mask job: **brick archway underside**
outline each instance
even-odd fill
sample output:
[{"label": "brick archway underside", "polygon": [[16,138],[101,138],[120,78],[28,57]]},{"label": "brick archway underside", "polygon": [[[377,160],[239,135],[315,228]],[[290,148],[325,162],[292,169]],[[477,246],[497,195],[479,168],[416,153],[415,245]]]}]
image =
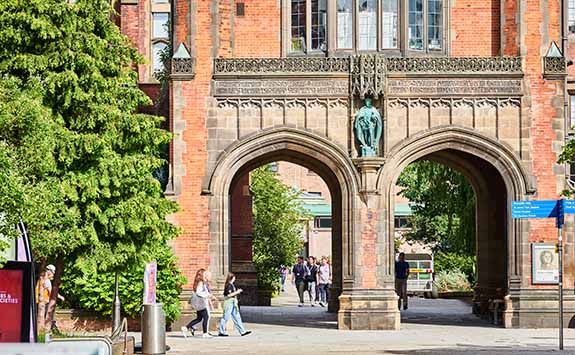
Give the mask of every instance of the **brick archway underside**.
[{"label": "brick archway underside", "polygon": [[[208,176],[208,183],[205,189],[210,193],[210,254],[212,261],[210,266],[218,282],[222,282],[231,265],[231,254],[230,213],[232,206],[230,202],[230,194],[235,184],[253,169],[275,161],[287,161],[307,168],[318,174],[326,182],[332,196],[332,216],[333,220],[332,237],[332,252],[334,277],[333,294],[339,294],[345,285],[353,282],[354,275],[353,208],[355,195],[358,189],[358,178],[353,164],[346,153],[329,141],[310,132],[287,128],[279,128],[262,132],[239,142],[222,153],[212,174]],[[337,311],[338,303],[337,297],[332,297],[329,307],[331,311]]]},{"label": "brick archway underside", "polygon": [[[455,128],[446,128],[426,132],[405,142],[401,146],[394,149],[379,178],[379,186],[384,192],[383,205],[394,206],[393,186],[399,175],[407,165],[419,160],[429,160],[443,164],[465,175],[473,188],[476,200],[477,285],[475,289],[475,303],[479,312],[488,312],[488,299],[500,298],[509,293],[513,282],[520,279],[525,248],[521,233],[521,224],[511,219],[509,208],[512,200],[523,199],[533,191],[519,161],[510,150],[496,141],[482,136],[470,130]],[[388,216],[389,235],[394,236],[393,215]]]}]

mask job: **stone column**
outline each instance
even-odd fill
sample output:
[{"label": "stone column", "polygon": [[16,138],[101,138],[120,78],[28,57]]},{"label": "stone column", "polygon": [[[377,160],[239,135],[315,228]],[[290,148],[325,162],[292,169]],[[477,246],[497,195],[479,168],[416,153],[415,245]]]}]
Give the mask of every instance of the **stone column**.
[{"label": "stone column", "polygon": [[355,239],[354,247],[356,272],[354,285],[350,287],[345,285],[340,299],[340,309],[338,315],[338,324],[340,329],[359,330],[395,330],[400,328],[400,318],[397,306],[397,296],[394,291],[393,281],[390,277],[390,264],[389,256],[394,254],[389,249],[390,244],[385,232],[386,228],[387,212],[385,208],[381,208],[381,196],[377,188],[377,177],[379,171],[384,164],[384,159],[377,157],[355,158],[354,163],[360,172],[361,178],[361,189],[356,199],[358,208],[355,214]]}]

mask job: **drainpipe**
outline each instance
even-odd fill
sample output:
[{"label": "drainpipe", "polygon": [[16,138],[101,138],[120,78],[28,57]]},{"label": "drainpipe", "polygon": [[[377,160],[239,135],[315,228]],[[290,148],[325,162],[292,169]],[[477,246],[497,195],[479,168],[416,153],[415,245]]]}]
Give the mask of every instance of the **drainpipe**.
[{"label": "drainpipe", "polygon": [[[568,29],[568,23],[567,19],[568,13],[568,4],[567,0],[561,0],[561,50],[566,62],[566,69],[570,64],[567,54],[568,42],[568,37],[567,33]],[[569,140],[569,131],[571,130],[570,123],[569,96],[567,88],[567,75],[565,75],[564,80],[564,100],[563,104],[564,114],[564,145],[566,145]],[[565,164],[565,185],[570,187],[569,178],[570,165],[567,161]]]}]

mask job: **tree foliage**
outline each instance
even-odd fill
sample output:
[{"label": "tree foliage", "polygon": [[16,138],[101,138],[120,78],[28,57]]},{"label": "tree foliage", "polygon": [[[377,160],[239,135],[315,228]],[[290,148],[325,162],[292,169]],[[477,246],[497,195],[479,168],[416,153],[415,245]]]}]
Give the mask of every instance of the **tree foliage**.
[{"label": "tree foliage", "polygon": [[158,127],[163,118],[136,113],[140,106],[150,104],[150,100],[138,87],[134,65],[143,60],[111,20],[113,11],[108,0],[77,0],[73,6],[62,0],[2,0],[0,4],[0,74],[2,81],[0,88],[0,155],[2,195],[0,209],[8,221],[4,231],[20,216],[24,219],[33,238],[34,253],[38,259],[57,262],[57,269],[51,303],[55,302],[61,271],[66,264],[96,273],[123,269],[150,259],[153,250],[178,234],[178,229],[166,220],[166,216],[176,211],[176,204],[164,198],[160,183],[152,176],[165,162],[161,157],[161,147],[169,142],[170,134]]},{"label": "tree foliage", "polygon": [[[114,297],[114,273],[95,273],[84,270],[79,266],[74,266],[63,276],[62,291],[66,297],[67,305],[72,308],[79,308],[96,311],[104,315],[111,315],[112,305]],[[176,259],[171,252],[168,245],[163,244],[157,246],[149,255],[157,261],[158,270],[157,279],[157,302],[164,304],[163,309],[166,315],[168,324],[180,315],[179,302],[179,295],[185,279],[177,268]],[[143,296],[143,287],[144,263],[131,264],[119,273],[119,292],[122,308],[122,314],[131,317],[136,317],[141,314]]]},{"label": "tree foliage", "polygon": [[418,240],[430,245],[436,250],[458,253],[464,255],[475,255],[476,242],[475,229],[475,196],[471,186],[464,175],[445,166],[431,161],[422,160],[410,164],[401,174],[396,185],[402,187],[400,194],[413,203],[412,207],[413,213],[412,220],[413,230],[405,235],[408,240]]},{"label": "tree foliage", "polygon": [[251,171],[251,179],[250,188],[253,195],[253,215],[254,219],[253,232],[253,260],[257,275],[259,288],[271,290],[278,289],[279,285],[278,268],[282,265],[292,266],[296,256],[303,246],[301,234],[305,222],[308,218],[298,198],[299,194],[280,182],[267,165]]}]

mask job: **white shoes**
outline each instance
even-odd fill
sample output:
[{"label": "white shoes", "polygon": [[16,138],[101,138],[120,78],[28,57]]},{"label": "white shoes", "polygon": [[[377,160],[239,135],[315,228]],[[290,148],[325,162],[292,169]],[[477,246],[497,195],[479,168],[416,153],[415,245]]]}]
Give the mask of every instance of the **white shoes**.
[{"label": "white shoes", "polygon": [[214,337],[212,335],[208,333],[204,333],[202,336],[202,338],[210,338]]},{"label": "white shoes", "polygon": [[188,330],[186,326],[182,326],[181,329],[182,335],[183,333],[184,338],[187,338],[188,334],[187,335]]}]

